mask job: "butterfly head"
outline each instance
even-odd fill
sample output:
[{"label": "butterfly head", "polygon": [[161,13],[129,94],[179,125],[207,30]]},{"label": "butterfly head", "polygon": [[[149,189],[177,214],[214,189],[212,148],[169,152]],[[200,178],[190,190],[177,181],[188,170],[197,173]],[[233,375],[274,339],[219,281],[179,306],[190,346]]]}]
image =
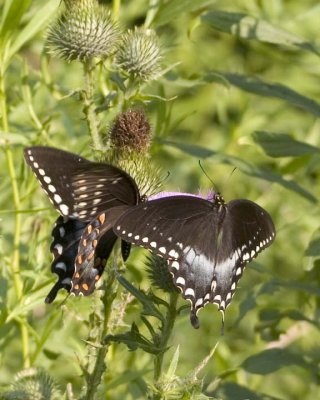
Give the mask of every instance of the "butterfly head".
[{"label": "butterfly head", "polygon": [[222,206],[225,205],[225,201],[223,196],[218,192],[217,192],[214,197],[214,204],[218,206]]}]

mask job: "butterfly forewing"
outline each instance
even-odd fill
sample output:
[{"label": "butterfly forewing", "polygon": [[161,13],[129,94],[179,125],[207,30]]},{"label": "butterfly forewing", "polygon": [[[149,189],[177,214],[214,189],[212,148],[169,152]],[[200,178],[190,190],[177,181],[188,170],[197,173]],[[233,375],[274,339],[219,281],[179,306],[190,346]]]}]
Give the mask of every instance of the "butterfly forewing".
[{"label": "butterfly forewing", "polygon": [[74,194],[72,188],[72,173],[77,170],[80,166],[86,166],[90,163],[80,156],[57,149],[49,147],[36,146],[34,147],[26,148],[24,151],[25,158],[28,164],[34,172],[42,187],[48,196],[50,200],[60,214],[64,216],[70,216],[74,215]]},{"label": "butterfly forewing", "polygon": [[27,162],[31,167],[44,190],[55,207],[62,216],[71,216],[83,221],[91,221],[93,217],[101,212],[113,207],[125,204],[136,205],[140,200],[139,195],[139,191],[135,182],[126,172],[109,164],[91,162],[77,155],[54,148],[48,147],[35,146],[25,149],[25,157]]}]

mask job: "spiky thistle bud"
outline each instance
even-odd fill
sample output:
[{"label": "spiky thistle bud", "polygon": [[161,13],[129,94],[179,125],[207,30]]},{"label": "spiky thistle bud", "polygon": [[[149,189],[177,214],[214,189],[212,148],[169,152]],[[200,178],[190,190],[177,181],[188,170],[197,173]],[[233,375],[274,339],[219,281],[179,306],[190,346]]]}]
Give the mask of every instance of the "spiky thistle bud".
[{"label": "spiky thistle bud", "polygon": [[115,23],[111,20],[110,15],[104,7],[99,5],[97,0],[64,0],[65,5],[65,9],[49,29],[47,37],[47,46],[50,52],[59,57],[68,61],[77,60],[84,62],[94,58],[104,59],[114,53],[116,50],[119,39],[119,31]]},{"label": "spiky thistle bud", "polygon": [[143,111],[138,109],[130,109],[125,112],[120,114],[116,119],[110,133],[110,138],[111,146],[116,149],[128,150],[132,150],[140,153],[144,153],[148,151],[150,144],[150,131],[151,133],[150,125]]},{"label": "spiky thistle bud", "polygon": [[160,75],[160,68],[161,54],[157,36],[154,30],[148,29],[137,28],[134,30],[130,30],[122,36],[122,41],[117,54],[117,63],[128,75],[140,81],[147,81],[155,79]]},{"label": "spiky thistle bud", "polygon": [[41,369],[33,368],[21,371],[15,376],[15,381],[12,385],[12,390],[8,392],[1,394],[1,399],[6,400],[24,400],[28,399],[39,400],[45,399],[50,400],[56,400],[61,399],[62,396],[60,391],[58,389],[56,384],[53,380],[45,371]]},{"label": "spiky thistle bud", "polygon": [[167,263],[164,259],[154,255],[150,255],[147,259],[146,265],[148,274],[151,281],[154,286],[166,292],[171,293],[179,291],[175,285],[174,285],[172,276],[168,269]]}]

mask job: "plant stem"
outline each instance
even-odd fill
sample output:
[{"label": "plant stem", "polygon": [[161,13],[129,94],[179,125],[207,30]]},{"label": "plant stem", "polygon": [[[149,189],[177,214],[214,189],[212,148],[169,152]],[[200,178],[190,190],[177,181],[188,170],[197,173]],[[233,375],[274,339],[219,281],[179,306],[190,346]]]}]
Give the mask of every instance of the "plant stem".
[{"label": "plant stem", "polygon": [[108,351],[108,345],[100,345],[103,339],[106,335],[108,330],[108,323],[110,318],[112,306],[113,301],[115,297],[114,280],[115,282],[115,271],[109,271],[109,277],[106,286],[105,293],[101,300],[103,311],[102,317],[99,321],[99,331],[100,343],[98,343],[98,348],[95,355],[94,366],[92,372],[86,374],[86,392],[82,400],[94,400],[95,396],[103,375],[106,369],[105,357]]},{"label": "plant stem", "polygon": [[154,379],[156,383],[161,376],[164,356],[167,345],[173,329],[177,313],[176,307],[178,298],[178,293],[173,291],[170,295],[169,307],[166,315],[159,340],[159,346],[164,349],[160,354],[155,357],[154,364]]},{"label": "plant stem", "polygon": [[[13,202],[16,213],[15,214],[15,227],[13,245],[13,251],[11,265],[12,277],[17,300],[21,300],[23,286],[20,277],[20,241],[22,217],[20,211],[20,199],[19,190],[17,182],[16,171],[15,171],[12,153],[8,143],[5,144],[5,153],[6,161],[10,178],[13,197]],[[7,112],[5,80],[4,75],[4,69],[0,67],[0,108],[2,119],[2,129],[5,133],[9,133],[9,128]],[[30,367],[28,333],[24,317],[17,321],[21,332],[22,344],[23,363],[25,368]],[[4,66],[3,58],[1,62]]]},{"label": "plant stem", "polygon": [[99,133],[99,121],[97,120],[97,116],[95,111],[95,107],[93,99],[94,85],[94,75],[93,73],[94,69],[92,65],[91,61],[88,61],[83,64],[84,66],[84,113],[86,117],[88,128],[92,139],[94,150],[102,150],[102,144],[101,139]]},{"label": "plant stem", "polygon": [[119,19],[119,15],[121,3],[121,0],[113,0],[112,11],[113,11],[112,13],[114,20],[118,20]]}]

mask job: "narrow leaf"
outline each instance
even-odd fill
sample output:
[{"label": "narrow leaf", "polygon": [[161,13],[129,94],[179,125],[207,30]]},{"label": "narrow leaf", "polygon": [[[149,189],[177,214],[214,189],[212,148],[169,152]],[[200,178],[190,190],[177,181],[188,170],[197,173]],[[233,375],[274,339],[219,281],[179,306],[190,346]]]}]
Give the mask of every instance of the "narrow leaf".
[{"label": "narrow leaf", "polygon": [[[302,95],[295,91],[281,84],[277,83],[268,83],[256,78],[236,74],[217,72],[222,75],[231,84],[245,91],[256,94],[261,96],[270,97],[281,99],[287,101],[288,103],[305,110],[319,117],[320,115],[320,104],[314,100]],[[204,79],[210,81],[210,73],[209,76]],[[215,70],[213,74],[218,74]]]},{"label": "narrow leaf", "polygon": [[266,154],[272,157],[289,157],[302,156],[302,155],[318,153],[320,152],[320,148],[316,147],[300,141],[296,140],[287,134],[281,134],[262,131],[257,131],[252,135],[255,142],[262,147]]},{"label": "narrow leaf", "polygon": [[166,373],[166,377],[167,377],[169,381],[174,379],[173,378],[175,377],[176,371],[178,365],[180,354],[180,349],[179,345],[178,345],[174,354],[171,360],[170,364]]},{"label": "narrow leaf", "polygon": [[304,50],[310,51],[319,56],[320,52],[315,45],[310,42],[278,27],[274,26],[266,21],[258,19],[243,13],[237,13],[222,11],[211,11],[203,15],[201,19],[213,28],[223,32],[231,34],[238,37],[250,40],[254,39],[263,42],[287,46],[294,46]]},{"label": "narrow leaf", "polygon": [[20,48],[24,45],[37,34],[47,25],[54,14],[61,1],[59,0],[51,0],[46,2],[43,7],[39,8],[37,12],[34,15],[29,22],[20,32],[16,38],[13,42],[10,49],[9,58],[11,58],[14,54],[20,50]]},{"label": "narrow leaf", "polygon": [[4,5],[3,10],[1,21],[1,34],[2,36],[6,35],[10,31],[12,31],[18,28],[21,19],[24,14],[29,7],[31,0],[22,0],[18,1],[14,0],[6,0]]},{"label": "narrow leaf", "polygon": [[162,315],[157,308],[153,303],[150,297],[148,296],[140,290],[136,288],[127,281],[123,276],[119,275],[118,274],[117,278],[121,285],[125,287],[143,306],[143,313],[146,315],[154,316],[155,317],[162,321],[163,320],[163,316]]}]

